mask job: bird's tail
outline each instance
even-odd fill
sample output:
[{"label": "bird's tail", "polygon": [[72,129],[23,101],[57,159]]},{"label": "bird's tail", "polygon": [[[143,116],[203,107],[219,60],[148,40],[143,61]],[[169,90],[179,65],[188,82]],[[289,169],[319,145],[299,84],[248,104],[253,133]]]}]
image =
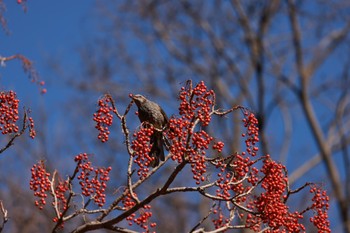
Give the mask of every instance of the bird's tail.
[{"label": "bird's tail", "polygon": [[150,166],[155,167],[159,165],[159,160],[164,161],[165,158],[163,144],[164,144],[163,140],[163,136],[162,132],[154,132],[151,138],[150,142],[152,145],[150,153],[150,157],[152,157],[155,159],[151,162]]}]

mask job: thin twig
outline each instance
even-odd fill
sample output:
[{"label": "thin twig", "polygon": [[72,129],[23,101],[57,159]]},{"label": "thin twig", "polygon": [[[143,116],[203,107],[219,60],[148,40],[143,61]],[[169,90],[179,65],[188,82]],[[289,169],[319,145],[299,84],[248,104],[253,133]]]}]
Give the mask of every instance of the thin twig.
[{"label": "thin twig", "polygon": [[1,231],[5,228],[4,227],[8,220],[8,211],[4,208],[3,203],[0,199],[0,210],[2,214],[2,219],[3,219],[1,224],[0,227],[0,232],[3,232]]},{"label": "thin twig", "polygon": [[208,214],[201,219],[190,231],[190,233],[193,233],[196,229],[197,228],[211,215],[213,211],[212,209],[215,207],[216,203],[214,202],[211,209],[209,210]]},{"label": "thin twig", "polygon": [[[52,233],[55,233],[59,226],[66,221],[67,221],[78,215],[79,214],[73,214],[65,217],[65,215],[67,212],[70,206],[70,203],[72,199],[75,194],[73,191],[72,186],[72,182],[79,170],[79,166],[81,162],[82,161],[79,161],[76,166],[72,175],[70,176],[68,176],[68,184],[70,192],[68,197],[67,200],[66,204],[63,208],[63,212],[60,214],[56,212],[56,213],[58,220],[52,231]],[[56,196],[55,191],[54,189],[51,194],[55,197]],[[85,205],[83,208],[86,207]]]},{"label": "thin twig", "polygon": [[0,150],[0,154],[2,153],[10,147],[12,146],[15,139],[23,134],[24,134],[25,130],[28,128],[27,119],[27,115],[26,111],[24,111],[24,115],[23,120],[22,129],[18,132],[12,136],[12,137],[5,146],[1,149]]}]

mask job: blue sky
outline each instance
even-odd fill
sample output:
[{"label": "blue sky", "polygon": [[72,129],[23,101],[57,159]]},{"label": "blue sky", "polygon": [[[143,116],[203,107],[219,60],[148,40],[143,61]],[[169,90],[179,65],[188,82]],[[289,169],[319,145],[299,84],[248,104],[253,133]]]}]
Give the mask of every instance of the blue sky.
[{"label": "blue sky", "polygon": [[[8,61],[5,67],[0,67],[0,83],[2,89],[9,90],[15,90],[20,100],[20,108],[24,106],[31,109],[34,119],[37,119],[36,125],[37,131],[44,130],[55,132],[69,127],[69,122],[64,119],[64,113],[61,106],[67,103],[70,91],[60,76],[52,70],[49,65],[51,61],[57,61],[64,69],[64,71],[70,74],[76,71],[79,63],[79,54],[77,51],[86,37],[91,31],[87,21],[93,12],[94,0],[89,0],[79,3],[66,0],[62,1],[39,1],[27,1],[27,12],[23,11],[22,6],[17,4],[16,1],[5,1],[7,10],[4,15],[7,21],[10,34],[7,35],[3,30],[0,32],[1,36],[0,51],[0,56],[9,56],[15,54],[22,54],[32,61],[41,79],[45,81],[47,90],[46,95],[41,95],[37,85],[31,83],[26,74],[24,73],[20,62],[16,60]],[[44,127],[40,125],[40,114],[45,115],[48,119],[50,123]],[[48,139],[48,144],[56,140],[52,133],[45,134],[53,137]]]},{"label": "blue sky", "polygon": [[[87,25],[86,21],[92,9],[94,1],[88,0],[80,4],[65,0],[66,1],[27,1],[27,11],[23,12],[22,7],[14,1],[6,1],[7,10],[5,16],[8,22],[8,27],[11,33],[7,35],[2,31],[1,33],[0,56],[7,56],[19,53],[24,55],[34,62],[34,65],[43,80],[45,80],[49,91],[45,98],[50,99],[55,96],[60,87],[56,82],[53,86],[53,80],[48,69],[48,59],[63,61],[67,71],[73,69],[76,64],[78,54],[74,51],[84,39]],[[19,90],[24,89],[27,91],[18,91],[18,94],[28,93],[33,94],[32,89],[36,89],[35,85],[30,87],[22,70],[18,68],[22,67],[17,61],[8,62],[6,68],[1,69],[2,84],[9,88],[14,88]]]}]

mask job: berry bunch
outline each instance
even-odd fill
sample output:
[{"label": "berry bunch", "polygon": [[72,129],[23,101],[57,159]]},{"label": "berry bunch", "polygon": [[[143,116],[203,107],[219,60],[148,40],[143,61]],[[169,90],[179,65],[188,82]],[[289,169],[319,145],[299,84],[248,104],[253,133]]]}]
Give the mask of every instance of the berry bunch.
[{"label": "berry bunch", "polygon": [[134,152],[132,156],[135,158],[134,161],[138,166],[139,168],[137,172],[138,176],[142,179],[148,175],[149,169],[148,167],[155,158],[154,157],[150,157],[149,154],[151,150],[152,145],[150,144],[150,140],[152,135],[154,131],[154,127],[151,125],[147,125],[147,127],[143,127],[138,131],[133,134],[134,139],[135,138],[132,142],[132,148]]},{"label": "berry bunch", "polygon": [[213,216],[212,221],[214,225],[215,228],[217,229],[224,226],[224,225],[229,223],[229,219],[227,218],[226,217],[223,213],[221,208],[220,207],[213,209],[213,214],[217,216]]},{"label": "berry bunch", "polygon": [[[234,156],[236,161],[235,161],[230,164],[226,164],[221,161],[217,165],[218,169],[220,169],[218,173],[218,178],[216,182],[217,189],[216,190],[216,196],[226,199],[229,199],[235,196],[235,203],[243,203],[246,199],[246,195],[240,195],[248,191],[251,187],[246,185],[244,181],[249,179],[254,180],[258,179],[254,168],[252,168],[244,162],[250,158],[244,158],[238,154]],[[251,170],[255,171],[249,173]],[[229,169],[226,167],[229,166]]]},{"label": "berry bunch", "polygon": [[36,134],[36,132],[34,126],[34,119],[33,121],[32,117],[30,117],[28,118],[29,124],[29,136],[33,139],[35,138]]},{"label": "berry bunch", "polygon": [[99,98],[98,105],[98,109],[93,115],[93,119],[96,123],[95,129],[96,128],[99,132],[98,138],[101,142],[105,142],[108,141],[110,132],[108,127],[112,125],[113,121],[113,116],[112,111],[113,113],[113,107],[110,105],[111,97],[107,95],[100,99]]},{"label": "berry bunch", "polygon": [[[238,178],[235,174],[234,172],[227,172],[226,169],[226,165],[222,164],[220,164],[221,168],[220,167],[220,171],[218,174],[218,178],[216,182],[217,187],[216,194],[217,196],[222,198],[227,199],[231,198],[233,194],[232,192],[233,192],[237,195],[243,193],[246,189],[243,184]],[[244,201],[244,197],[242,199],[238,199],[235,201],[239,202]]]},{"label": "berry bunch", "polygon": [[264,178],[261,184],[261,186],[265,191],[260,194],[256,199],[248,204],[248,207],[252,209],[259,214],[254,215],[250,214],[247,215],[246,226],[255,231],[260,231],[263,225],[267,224],[270,229],[272,229],[266,232],[274,232],[277,230],[280,232],[300,232],[305,230],[304,224],[297,222],[304,217],[300,213],[296,212],[293,213],[289,211],[289,207],[286,205],[285,200],[287,197],[285,194],[287,190],[287,177],[284,171],[286,168],[282,165],[272,160],[267,156],[262,167],[261,172],[264,174]]},{"label": "berry bunch", "polygon": [[[248,191],[251,187],[244,182],[245,180],[252,185],[255,185],[259,179],[258,174],[260,170],[253,166],[256,162],[252,160],[252,157],[247,156],[246,152],[237,153],[226,158],[222,160],[218,160],[216,166],[219,169],[217,183],[218,188],[216,191],[216,196],[226,199],[230,198],[235,194],[237,203],[242,203],[246,201],[246,195],[241,195]],[[259,141],[258,134],[258,128],[257,126],[258,122],[254,114],[245,109],[243,110],[244,117],[243,121],[244,125],[247,129],[247,133],[242,135],[242,137],[246,137],[245,142],[247,151],[249,156],[255,156],[259,148],[255,144]],[[220,143],[214,144],[213,149],[219,148],[222,150],[219,146],[224,144],[219,142]],[[225,162],[227,160],[230,162]],[[229,169],[226,168],[229,166]]]},{"label": "berry bunch", "polygon": [[18,113],[19,100],[16,98],[16,94],[13,90],[8,92],[0,92],[0,132],[1,130],[3,135],[4,134],[14,133],[18,132],[18,127],[16,123],[19,118]]},{"label": "berry bunch", "polygon": [[[173,160],[181,163],[184,159],[190,163],[194,179],[198,185],[206,179],[204,175],[206,172],[207,165],[205,164],[206,160],[206,151],[209,147],[209,144],[213,141],[213,137],[203,130],[195,131],[195,122],[199,121],[203,126],[207,126],[211,120],[211,113],[214,103],[215,96],[213,90],[208,90],[203,81],[202,81],[193,88],[191,84],[186,87],[182,87],[179,97],[181,102],[179,109],[179,113],[182,117],[172,117],[169,121],[169,126],[168,137],[171,142],[170,152]],[[214,149],[221,151],[223,147],[223,143],[221,142],[214,145]]]},{"label": "berry bunch", "polygon": [[315,216],[310,218],[310,222],[312,222],[316,227],[317,228],[319,233],[327,233],[331,232],[330,227],[330,223],[329,221],[327,212],[329,208],[329,198],[326,193],[326,191],[320,189],[315,186],[311,187],[310,192],[314,194],[314,196],[312,199],[313,203],[312,208],[314,209],[315,215]]},{"label": "berry bunch", "polygon": [[193,124],[188,120],[184,116],[180,118],[171,118],[169,121],[169,127],[168,138],[172,141],[170,149],[171,155],[172,160],[182,163],[184,159],[191,164],[191,169],[193,174],[193,178],[196,182],[198,184],[206,179],[203,175],[206,171],[207,164],[205,164],[206,160],[205,154],[208,147],[213,138],[208,135],[205,131],[193,132]]},{"label": "berry bunch", "polygon": [[[67,208],[67,201],[66,194],[69,189],[69,184],[68,180],[59,180],[58,183],[55,188],[55,194],[57,198],[58,203],[52,203],[53,206],[57,206],[57,207],[60,212],[60,217],[61,217],[63,210],[64,212]],[[59,221],[58,220],[58,218],[57,217],[52,220],[55,222]]]},{"label": "berry bunch", "polygon": [[191,170],[193,174],[193,179],[196,180],[196,184],[200,184],[200,181],[205,181],[205,178],[206,179],[204,175],[206,172],[207,165],[206,164],[206,151],[208,148],[210,143],[213,139],[213,137],[209,136],[209,134],[202,130],[198,131],[200,132],[194,132],[192,135],[192,139],[191,148],[189,152],[188,160],[191,165]]},{"label": "berry bunch", "polygon": [[[151,206],[149,205],[145,205],[139,210],[139,214],[133,213],[126,218],[126,221],[127,219],[129,225],[132,226],[134,222],[135,223],[145,230],[145,232],[149,232],[149,227],[154,228],[157,224],[153,222],[149,222],[149,220],[152,216]],[[131,208],[136,205],[135,201],[132,198],[130,193],[129,193],[122,198],[122,203],[123,205],[125,210],[127,210]],[[137,196],[135,192],[134,194],[136,196]]]},{"label": "berry bunch", "polygon": [[43,161],[41,161],[34,165],[31,169],[30,189],[34,191],[34,196],[38,197],[39,199],[35,201],[35,204],[41,211],[46,204],[47,193],[48,194],[51,188],[50,173],[46,171],[45,166]]},{"label": "berry bunch", "polygon": [[187,150],[187,138],[192,134],[191,127],[192,124],[184,117],[178,118],[172,117],[169,121],[169,126],[168,137],[171,142],[170,153],[171,151],[171,156],[172,160],[179,162],[177,163],[182,163]]},{"label": "berry bunch", "polygon": [[[53,197],[52,189],[52,185],[54,190],[57,203],[53,198],[52,206],[56,207],[60,215],[66,210],[67,206],[67,200],[65,195],[69,188],[68,180],[64,181],[61,180],[56,183],[58,184],[52,184],[56,182],[50,179],[51,174],[46,171],[45,165],[43,161],[38,162],[40,163],[34,165],[31,169],[30,189],[34,191],[34,196],[38,197],[39,199],[35,201],[35,204],[41,211],[46,204],[46,199],[49,193]],[[53,220],[55,222],[59,221],[57,215]],[[53,176],[55,176],[55,172],[54,174]]]},{"label": "berry bunch", "polygon": [[91,163],[88,159],[88,153],[81,153],[76,156],[74,161],[78,163],[78,168],[80,172],[78,176],[79,183],[81,187],[83,195],[91,197],[98,206],[102,207],[105,203],[106,199],[105,190],[107,186],[107,182],[109,181],[109,172],[111,171],[111,167],[105,168],[94,168]]},{"label": "berry bunch", "polygon": [[244,114],[245,118],[242,120],[247,131],[246,133],[242,134],[242,137],[245,137],[246,150],[250,155],[255,156],[258,150],[258,148],[256,145],[257,142],[259,142],[259,134],[258,121],[254,114],[253,113],[248,111],[249,110],[244,110]]},{"label": "berry bunch", "polygon": [[[244,182],[246,181],[252,185],[255,185],[259,179],[258,174],[260,170],[253,166],[255,162],[251,160],[251,157],[248,157],[246,152],[243,152],[240,154],[237,153],[226,158],[218,161],[216,168],[220,169],[218,173],[217,186],[216,195],[226,199],[231,198],[234,194],[236,197],[236,202],[239,203],[246,201],[246,195],[241,195],[248,191],[252,187]],[[224,162],[228,160],[230,162]]]},{"label": "berry bunch", "polygon": [[195,119],[199,119],[203,126],[207,126],[211,120],[211,112],[213,105],[214,107],[215,94],[213,90],[208,90],[204,82],[205,81],[200,81],[192,90],[192,85],[188,85],[187,87],[182,87],[179,96],[179,98],[181,101],[179,109],[179,114],[183,116],[189,120]]},{"label": "berry bunch", "polygon": [[216,142],[212,147],[213,149],[219,151],[217,152],[222,152],[224,145],[224,143],[220,141],[218,142]]}]

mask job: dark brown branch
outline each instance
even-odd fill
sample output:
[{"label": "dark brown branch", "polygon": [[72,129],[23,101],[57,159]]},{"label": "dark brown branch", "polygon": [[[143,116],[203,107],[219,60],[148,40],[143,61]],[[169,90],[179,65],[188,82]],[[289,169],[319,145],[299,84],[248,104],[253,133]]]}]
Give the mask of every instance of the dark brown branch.
[{"label": "dark brown branch", "polygon": [[176,167],[172,174],[171,174],[166,182],[163,186],[162,188],[158,189],[143,200],[138,204],[134,206],[128,210],[124,212],[115,218],[105,221],[101,222],[95,221],[88,223],[85,224],[79,227],[72,231],[72,233],[79,233],[104,228],[109,228],[123,220],[128,216],[135,212],[139,209],[148,204],[153,200],[159,196],[166,194],[166,190],[174,180],[178,173],[185,167],[186,163],[185,161],[184,161]]}]

